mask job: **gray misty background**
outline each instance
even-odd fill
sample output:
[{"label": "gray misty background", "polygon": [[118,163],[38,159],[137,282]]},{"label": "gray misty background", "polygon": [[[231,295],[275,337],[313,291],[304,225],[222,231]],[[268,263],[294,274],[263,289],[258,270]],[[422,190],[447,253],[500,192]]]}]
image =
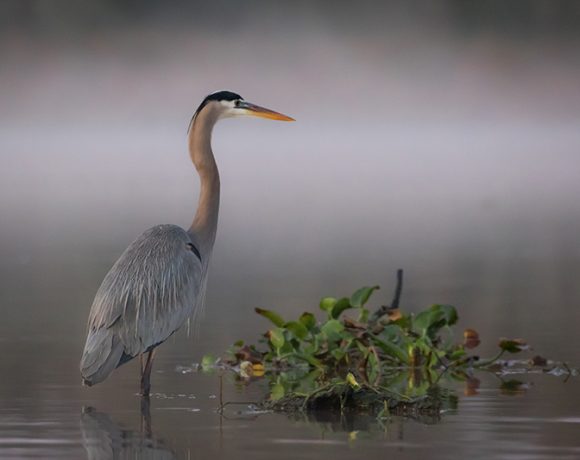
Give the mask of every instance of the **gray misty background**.
[{"label": "gray misty background", "polygon": [[[32,392],[33,384],[60,372],[70,384],[76,381],[90,303],[105,273],[127,245],[146,228],[159,223],[190,224],[197,201],[198,181],[186,151],[186,128],[193,112],[205,94],[222,88],[238,92],[248,100],[296,117],[296,124],[250,119],[223,121],[214,131],[214,149],[221,172],[223,190],[219,232],[210,274],[207,311],[196,339],[182,331],[160,351],[160,365],[195,362],[206,352],[218,354],[237,338],[253,338],[268,325],[253,314],[254,306],[273,308],[289,317],[315,307],[323,295],[347,295],[360,286],[377,283],[383,287],[374,303],[389,302],[396,268],[406,269],[403,305],[412,311],[438,301],[459,307],[462,327],[475,327],[483,336],[482,354],[493,350],[498,336],[524,336],[541,353],[578,363],[580,179],[580,3],[573,1],[258,2],[48,1],[0,2],[0,343],[5,343],[0,368],[20,370],[0,382],[3,394]],[[119,373],[133,379],[137,369],[126,365]]]}]

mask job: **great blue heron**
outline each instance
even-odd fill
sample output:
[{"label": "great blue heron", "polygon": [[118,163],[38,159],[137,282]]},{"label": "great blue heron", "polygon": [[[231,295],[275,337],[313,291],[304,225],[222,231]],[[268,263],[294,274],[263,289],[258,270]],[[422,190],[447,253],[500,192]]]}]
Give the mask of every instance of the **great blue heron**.
[{"label": "great blue heron", "polygon": [[220,184],[219,174],[211,147],[212,128],[219,119],[247,115],[292,122],[291,117],[251,104],[234,92],[220,91],[207,96],[193,115],[188,131],[188,142],[191,159],[200,177],[201,187],[197,210],[190,228],[186,230],[174,225],[159,225],[147,230],[128,247],[106,275],[95,297],[88,319],[88,333],[80,366],[83,383],[90,386],[103,381],[116,368],[139,355],[141,360],[141,394],[147,396],[150,391],[150,375],[156,347],[178,330],[189,317],[195,317],[202,307],[208,266],[214,244],[218,219]]}]

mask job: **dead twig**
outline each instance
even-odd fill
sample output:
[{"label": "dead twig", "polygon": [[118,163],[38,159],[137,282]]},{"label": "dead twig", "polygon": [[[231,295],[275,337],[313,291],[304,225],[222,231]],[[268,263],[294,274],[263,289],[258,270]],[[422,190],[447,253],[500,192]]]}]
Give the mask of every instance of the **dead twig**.
[{"label": "dead twig", "polygon": [[382,306],[376,311],[373,314],[369,322],[371,325],[377,322],[391,310],[395,310],[399,308],[400,301],[402,292],[403,282],[403,269],[398,269],[396,274],[397,279],[395,291],[391,304]]}]

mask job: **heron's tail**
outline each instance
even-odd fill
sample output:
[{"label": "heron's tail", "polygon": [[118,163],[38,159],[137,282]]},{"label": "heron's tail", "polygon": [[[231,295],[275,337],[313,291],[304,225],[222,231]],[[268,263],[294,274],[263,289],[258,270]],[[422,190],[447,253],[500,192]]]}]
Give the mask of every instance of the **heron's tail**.
[{"label": "heron's tail", "polygon": [[94,331],[90,331],[88,335],[80,365],[80,369],[83,380],[83,384],[90,386],[101,382],[106,379],[111,372],[116,368],[120,361],[124,350],[124,346],[117,336],[109,329],[105,328],[101,328]]}]

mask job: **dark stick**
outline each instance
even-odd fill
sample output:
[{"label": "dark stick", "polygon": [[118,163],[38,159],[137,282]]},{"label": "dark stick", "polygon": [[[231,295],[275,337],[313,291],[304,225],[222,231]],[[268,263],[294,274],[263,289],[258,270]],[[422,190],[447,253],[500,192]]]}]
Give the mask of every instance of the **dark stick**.
[{"label": "dark stick", "polygon": [[390,306],[386,305],[381,306],[376,312],[374,312],[369,322],[372,324],[378,322],[379,319],[388,313],[389,310],[393,310],[399,307],[400,300],[402,292],[403,280],[403,270],[398,268],[397,273],[397,281],[394,296]]},{"label": "dark stick", "polygon": [[398,268],[397,273],[397,282],[394,297],[391,303],[390,309],[395,309],[399,308],[399,304],[402,291],[403,283],[403,270]]},{"label": "dark stick", "polygon": [[223,409],[223,374],[220,370],[219,379],[219,403],[220,411],[222,407]]}]

